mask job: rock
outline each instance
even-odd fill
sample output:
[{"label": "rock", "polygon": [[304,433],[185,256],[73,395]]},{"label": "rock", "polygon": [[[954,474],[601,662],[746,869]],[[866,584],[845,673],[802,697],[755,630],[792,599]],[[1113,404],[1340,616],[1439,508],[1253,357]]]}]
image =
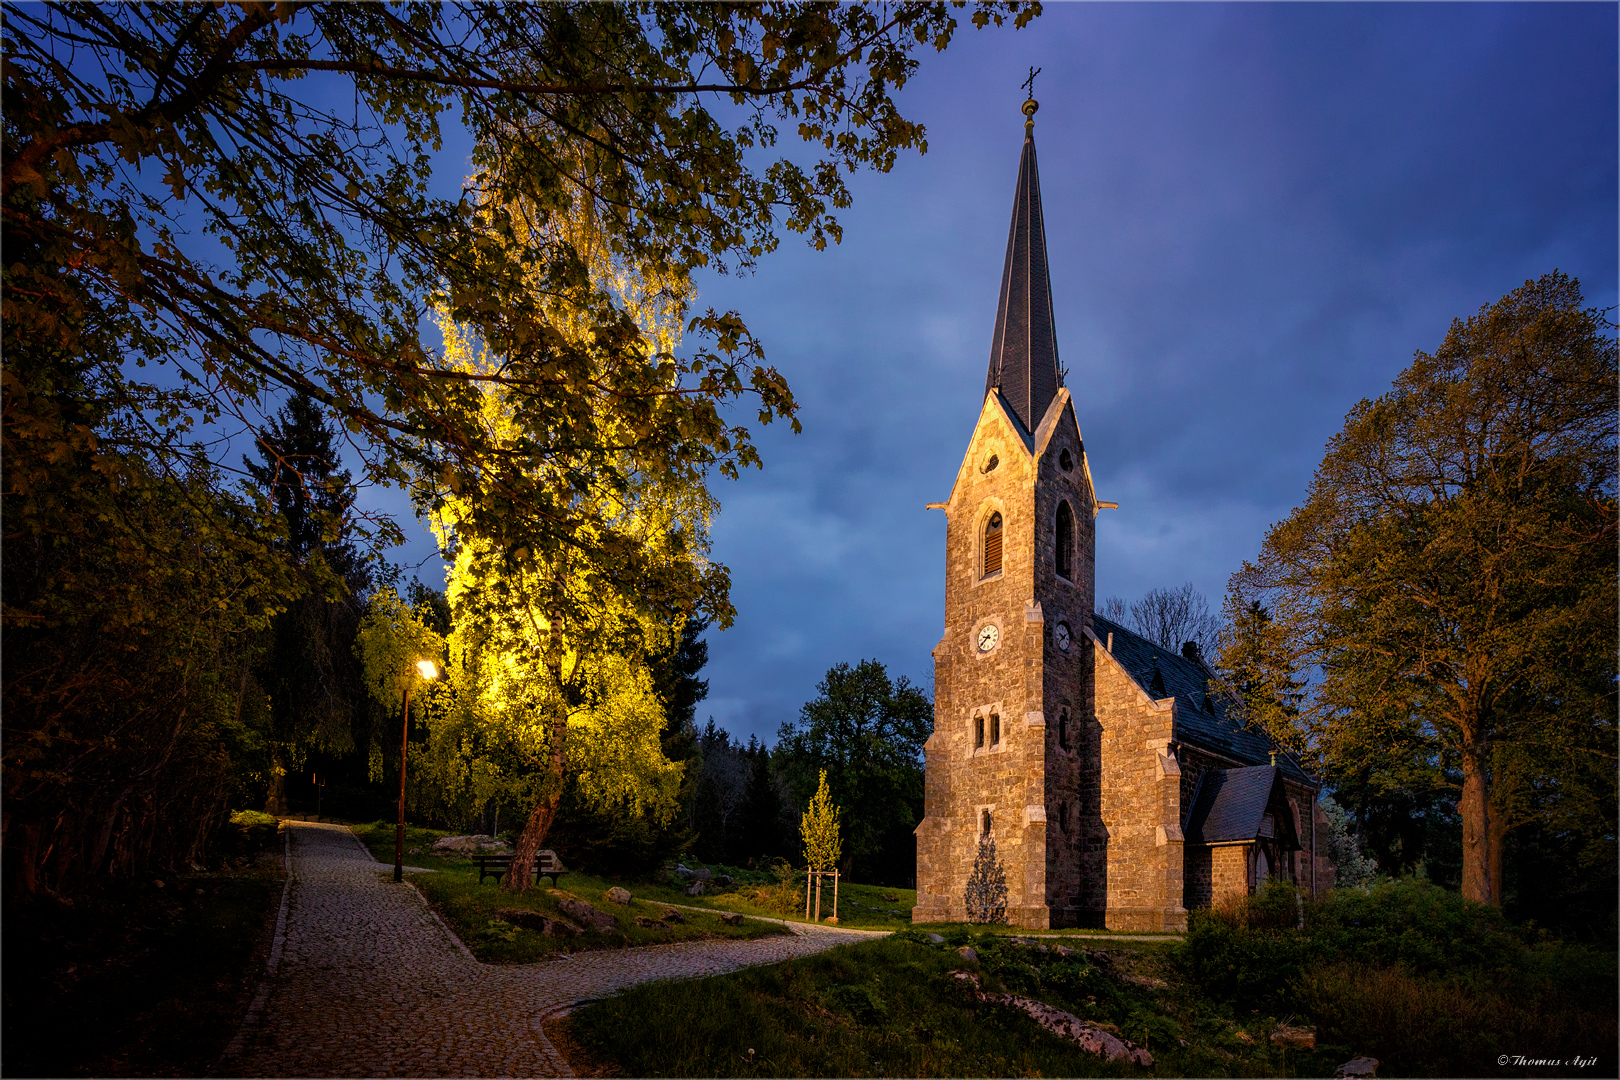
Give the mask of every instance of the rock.
[{"label": "rock", "polygon": [[722,922],[734,926],[741,926],[744,922],[744,916],[740,914],[728,913],[721,913],[720,917]]},{"label": "rock", "polygon": [[548,916],[532,909],[520,908],[505,908],[496,910],[495,917],[522,928],[529,929],[552,937],[566,937],[581,933],[579,928],[565,921]]},{"label": "rock", "polygon": [[684,923],[685,921],[683,913],[677,909],[673,908],[667,908],[659,914],[662,920],[669,923]]},{"label": "rock", "polygon": [[708,868],[700,868],[692,872],[697,879],[705,882],[713,880],[714,875]]},{"label": "rock", "polygon": [[155,879],[153,883],[155,888],[161,889],[165,887],[165,883],[160,879]]},{"label": "rock", "polygon": [[685,890],[686,894],[690,896],[700,896],[704,894],[704,881],[700,879],[692,881]]},{"label": "rock", "polygon": [[562,912],[571,919],[579,923],[587,929],[600,933],[613,933],[619,930],[617,919],[612,915],[602,911],[570,893],[560,890],[553,890],[551,895],[555,897]]},{"label": "rock", "polygon": [[694,876],[695,872],[683,864],[677,864],[672,873],[683,878],[690,878]]},{"label": "rock", "polygon": [[974,963],[978,963],[978,956],[975,950],[969,946],[962,946],[957,951],[958,956],[967,962]]},{"label": "rock", "polygon": [[[1154,1059],[1146,1049],[1064,1011],[1034,1000],[1010,994],[986,994],[981,992],[978,977],[972,973],[958,971],[952,976],[968,983],[980,1001],[1009,1006],[1024,1012],[1044,1028],[1059,1036],[1077,1044],[1081,1049],[1106,1057],[1109,1061],[1122,1061],[1148,1068],[1153,1068]],[[967,947],[958,952],[972,952]]]},{"label": "rock", "polygon": [[838,916],[826,916],[823,921],[826,923],[835,925],[840,923]]},{"label": "rock", "polygon": [[1131,974],[1127,973],[1121,976],[1121,980],[1132,985],[1155,990],[1162,990],[1168,988],[1168,983],[1161,978]]},{"label": "rock", "polygon": [[669,924],[646,916],[635,916],[634,921],[635,925],[643,928],[665,930],[669,929]]},{"label": "rock", "polygon": [[730,875],[722,874],[714,878],[715,885],[720,888],[729,888],[733,886],[734,880]]},{"label": "rock", "polygon": [[1291,1047],[1303,1049],[1314,1049],[1316,1044],[1315,1029],[1311,1028],[1281,1024],[1270,1034],[1270,1042],[1274,1045]]},{"label": "rock", "polygon": [[899,898],[896,894],[884,893],[880,895],[882,900],[889,903],[899,903]]},{"label": "rock", "polygon": [[1061,944],[1054,946],[1054,950],[1060,957],[1067,958],[1075,954],[1073,949]]},{"label": "rock", "polygon": [[623,906],[628,906],[631,902],[632,898],[632,894],[628,891],[620,887],[615,886],[609,889],[606,894],[606,899],[615,904]]},{"label": "rock", "polygon": [[934,945],[944,944],[945,940],[942,936],[936,933],[929,932],[925,935],[928,942]]},{"label": "rock", "polygon": [[504,842],[482,833],[465,836],[446,837],[434,842],[429,849],[434,853],[445,854],[468,855],[483,853],[507,853],[511,848]]},{"label": "rock", "polygon": [[1335,1070],[1333,1077],[1337,1080],[1341,1078],[1376,1078],[1376,1070],[1379,1064],[1379,1060],[1371,1057],[1358,1057],[1341,1065]]}]

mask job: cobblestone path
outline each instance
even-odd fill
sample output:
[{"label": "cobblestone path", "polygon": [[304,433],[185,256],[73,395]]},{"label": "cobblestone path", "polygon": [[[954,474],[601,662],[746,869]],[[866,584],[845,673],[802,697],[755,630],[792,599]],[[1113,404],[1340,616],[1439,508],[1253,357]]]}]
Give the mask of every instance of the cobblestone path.
[{"label": "cobblestone path", "polygon": [[876,935],[867,932],[803,925],[798,935],[753,941],[699,941],[643,948],[582,952],[561,960],[516,966],[478,964],[458,944],[415,888],[394,884],[354,836],[342,826],[289,821],[292,874],[279,964],[220,1067],[223,1075],[325,1077],[570,1076],[569,1066],[543,1035],[540,1022],[578,1002],[646,981],[707,976],[799,957]]}]

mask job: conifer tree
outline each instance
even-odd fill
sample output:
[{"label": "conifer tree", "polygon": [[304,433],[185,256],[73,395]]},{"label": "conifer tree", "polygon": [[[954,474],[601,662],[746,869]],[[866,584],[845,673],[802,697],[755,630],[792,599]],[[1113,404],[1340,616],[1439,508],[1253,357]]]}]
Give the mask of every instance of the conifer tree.
[{"label": "conifer tree", "polygon": [[994,837],[987,834],[981,838],[973,868],[965,890],[964,900],[970,922],[984,924],[1003,924],[1007,923],[1006,906],[1008,897],[1005,870],[998,857]]}]

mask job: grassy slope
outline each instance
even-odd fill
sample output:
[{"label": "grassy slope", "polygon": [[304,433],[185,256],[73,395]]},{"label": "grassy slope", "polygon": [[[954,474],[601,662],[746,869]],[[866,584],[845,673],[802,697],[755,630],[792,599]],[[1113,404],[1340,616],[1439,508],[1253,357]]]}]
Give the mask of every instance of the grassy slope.
[{"label": "grassy slope", "polygon": [[[1300,913],[1290,890],[1271,890],[1236,912],[1200,914],[1186,943],[1069,941],[1076,955],[1060,957],[1057,944],[949,926],[943,943],[929,945],[920,929],[796,962],[708,980],[640,987],[575,1014],[573,1032],[590,1057],[633,1075],[1119,1075],[1122,1069],[1074,1050],[1015,1012],[975,1001],[949,973],[976,966],[955,951],[971,942],[988,989],[1024,994],[1110,1027],[1152,1051],[1158,1076],[1325,1076],[1353,1056],[1377,1056],[1385,1076],[1610,1076],[1616,1068],[1616,956],[1612,950],[1557,942],[1507,925],[1496,912],[1419,881],[1342,892],[1305,905],[1306,931],[1295,930]],[[1315,1026],[1319,1046],[1306,1051],[1269,1046],[1267,1036],[1284,1022]],[[1559,1066],[1513,1064],[1513,1055],[1562,1062]]]},{"label": "grassy slope", "polygon": [[[1179,1000],[1174,993],[1142,984],[1166,970],[1169,945],[1128,942],[1066,958],[995,935],[969,935],[958,926],[949,945],[929,945],[913,933],[845,947],[807,959],[700,981],[644,985],[574,1014],[573,1034],[595,1058],[614,1061],[626,1076],[1098,1076],[1151,1075],[1146,1070],[1107,1063],[1049,1034],[1018,1011],[976,1001],[951,972],[976,968],[989,988],[1043,999],[1117,1031],[1152,1050],[1158,1075],[1269,1076],[1332,1068],[1331,1053],[1302,1056],[1264,1045],[1265,1018],[1254,1015],[1241,1023],[1222,1011]],[[957,955],[956,941],[972,941],[982,961],[975,966]],[[1247,1044],[1238,1033],[1246,1026],[1263,1036]]]},{"label": "grassy slope", "polygon": [[5,921],[4,1008],[4,1067],[8,1076],[206,1076],[237,1028],[262,974],[282,890],[283,874],[279,852],[267,852],[255,863],[239,869],[115,882],[64,907],[45,901],[28,908],[8,908]]},{"label": "grassy slope", "polygon": [[[661,929],[635,926],[634,916],[660,919],[666,905],[649,900],[641,886],[631,888],[634,898],[628,907],[612,904],[605,895],[617,882],[574,871],[563,875],[558,887],[617,917],[619,933],[588,933],[560,939],[512,925],[496,916],[502,908],[525,908],[553,916],[562,915],[549,882],[520,894],[504,891],[490,878],[479,884],[477,867],[467,859],[428,855],[429,846],[448,832],[407,827],[406,865],[438,871],[430,874],[411,874],[410,879],[434,905],[478,959],[497,963],[527,963],[546,959],[560,952],[647,945],[713,938],[754,939],[788,932],[778,925],[750,920],[739,926],[726,925],[715,915],[683,911],[684,922]],[[391,867],[394,856],[394,826],[382,822],[351,827],[377,858]]]}]

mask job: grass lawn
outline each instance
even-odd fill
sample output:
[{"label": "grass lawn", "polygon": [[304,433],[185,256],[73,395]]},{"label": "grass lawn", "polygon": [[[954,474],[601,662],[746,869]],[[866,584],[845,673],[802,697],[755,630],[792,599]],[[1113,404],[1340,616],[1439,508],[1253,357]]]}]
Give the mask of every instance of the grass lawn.
[{"label": "grass lawn", "polygon": [[[677,903],[803,923],[805,919],[803,883],[792,889],[781,889],[770,875],[731,867],[709,867],[715,874],[726,873],[739,880],[729,889],[716,889],[710,882],[703,896],[687,896],[684,887],[666,883],[640,883],[637,894],[666,903]],[[897,930],[910,926],[911,911],[915,903],[915,890],[846,883],[840,883],[838,894],[839,925],[861,929]],[[820,911],[824,920],[833,914],[833,892],[830,882],[823,887]]]},{"label": "grass lawn", "polygon": [[[718,914],[682,911],[684,921],[659,928],[638,927],[633,920],[638,916],[660,921],[666,908],[642,886],[629,886],[634,898],[627,907],[606,900],[607,890],[621,883],[574,871],[563,875],[559,888],[616,917],[618,932],[588,932],[559,939],[511,923],[497,915],[501,909],[528,909],[553,917],[565,917],[548,879],[521,894],[504,891],[490,878],[479,884],[477,867],[467,858],[436,856],[428,853],[433,841],[451,834],[444,831],[407,827],[405,865],[437,871],[430,874],[411,874],[408,879],[426,895],[477,959],[495,963],[530,963],[568,952],[718,938],[750,940],[789,932],[778,924],[750,919],[738,927],[724,923]],[[372,852],[391,871],[394,855],[395,825],[379,822],[350,827]]]},{"label": "grass lawn", "polygon": [[67,905],[49,900],[7,906],[4,923],[4,1069],[7,1076],[207,1076],[241,1020],[261,977],[269,949],[284,878],[279,841],[274,849],[231,869],[113,881]]},{"label": "grass lawn", "polygon": [[[640,986],[572,1014],[569,1033],[591,1075],[674,1076],[1112,1076],[1324,1076],[1355,1056],[1376,1057],[1385,1076],[1616,1076],[1617,957],[1610,944],[1563,943],[1423,881],[1405,880],[1334,892],[1301,906],[1291,889],[1278,885],[1231,909],[1196,913],[1185,941],[1034,939],[1006,929],[942,925],[938,944],[920,927],[793,962],[698,981]],[[951,973],[976,970],[986,990],[1030,997],[1112,1030],[1154,1054],[1152,1069],[1112,1064],[1051,1035],[1014,1009],[981,1001]],[[1271,1045],[1281,1024],[1314,1035],[1311,1048]],[[1559,1065],[1515,1064],[1515,1055]],[[957,954],[963,944],[978,952],[976,961]]]},{"label": "grass lawn", "polygon": [[[1021,945],[1005,936],[971,933],[957,925],[952,943],[931,946],[918,931],[843,947],[810,958],[693,982],[643,985],[573,1014],[570,1033],[598,1065],[632,1076],[1232,1076],[1328,1075],[1345,1057],[1338,1048],[1304,1053],[1267,1046],[1265,1036],[1276,1017],[1234,1017],[1229,1011],[1184,999],[1155,981],[1168,973],[1169,943],[1111,942],[1108,949],[1076,950],[1072,957]],[[1032,996],[1100,1024],[1149,1049],[1157,1059],[1153,1071],[1108,1062],[1046,1032],[1018,1010],[978,1001],[951,972],[975,969],[984,979],[985,989]],[[959,957],[954,940],[971,942],[980,955],[976,965]]]}]

